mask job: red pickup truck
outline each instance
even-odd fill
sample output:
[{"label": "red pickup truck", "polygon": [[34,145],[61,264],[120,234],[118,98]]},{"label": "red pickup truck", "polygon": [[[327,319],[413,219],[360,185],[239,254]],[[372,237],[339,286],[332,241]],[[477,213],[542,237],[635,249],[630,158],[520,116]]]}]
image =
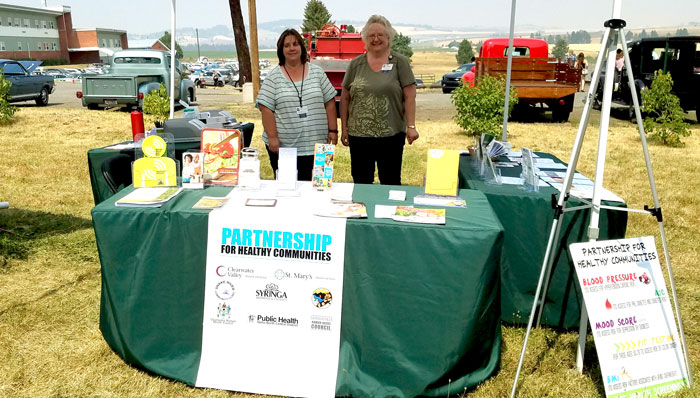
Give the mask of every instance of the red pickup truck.
[{"label": "red pickup truck", "polygon": [[[546,41],[538,39],[520,38],[514,38],[514,45],[511,76],[511,86],[517,89],[519,101],[518,106],[544,104],[552,111],[552,117],[554,121],[562,122],[567,121],[573,108],[574,95],[578,90],[581,77],[580,69],[566,62],[561,62],[555,58],[548,57],[548,45]],[[482,75],[505,76],[507,69],[507,58],[508,38],[497,38],[487,40],[483,43],[476,61],[475,72],[477,78]]]}]

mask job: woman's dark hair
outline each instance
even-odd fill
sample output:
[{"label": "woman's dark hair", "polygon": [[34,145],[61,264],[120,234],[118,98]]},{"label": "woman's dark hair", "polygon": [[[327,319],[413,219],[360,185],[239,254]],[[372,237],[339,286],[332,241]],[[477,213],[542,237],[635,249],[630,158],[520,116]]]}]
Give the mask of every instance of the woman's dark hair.
[{"label": "woman's dark hair", "polygon": [[288,29],[283,31],[279,38],[277,42],[277,54],[279,61],[279,65],[284,65],[286,61],[283,51],[284,47],[284,41],[288,35],[294,36],[301,48],[301,62],[306,63],[308,58],[307,51],[302,37],[299,32],[294,29]]}]

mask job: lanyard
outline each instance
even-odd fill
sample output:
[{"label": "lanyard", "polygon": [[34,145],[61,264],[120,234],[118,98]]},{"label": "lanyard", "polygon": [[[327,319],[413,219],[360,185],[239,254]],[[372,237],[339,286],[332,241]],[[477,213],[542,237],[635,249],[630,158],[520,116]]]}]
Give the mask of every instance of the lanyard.
[{"label": "lanyard", "polygon": [[302,101],[303,87],[304,81],[305,67],[305,63],[303,63],[302,74],[301,91],[297,89],[295,84],[285,65],[283,65],[283,67],[294,87],[296,92],[297,92],[299,100],[299,106],[302,107]]}]

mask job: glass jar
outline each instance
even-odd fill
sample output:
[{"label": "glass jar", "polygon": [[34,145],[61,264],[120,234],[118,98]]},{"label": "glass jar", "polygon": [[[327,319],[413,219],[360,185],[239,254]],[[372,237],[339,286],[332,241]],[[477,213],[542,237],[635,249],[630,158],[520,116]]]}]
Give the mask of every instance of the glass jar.
[{"label": "glass jar", "polygon": [[258,150],[254,148],[243,148],[241,151],[239,174],[238,183],[239,188],[247,190],[256,190],[260,188],[260,162],[258,156]]}]

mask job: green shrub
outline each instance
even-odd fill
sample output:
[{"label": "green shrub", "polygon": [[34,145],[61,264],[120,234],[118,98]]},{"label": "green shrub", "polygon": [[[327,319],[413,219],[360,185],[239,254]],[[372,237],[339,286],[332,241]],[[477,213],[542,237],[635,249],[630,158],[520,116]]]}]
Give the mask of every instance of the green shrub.
[{"label": "green shrub", "polygon": [[681,137],[685,137],[690,135],[689,125],[684,120],[685,114],[680,105],[680,101],[675,95],[671,94],[673,83],[670,73],[664,74],[660,69],[654,73],[654,79],[650,89],[642,91],[642,99],[644,111],[648,115],[644,119],[643,123],[645,131],[651,139],[661,142],[665,145],[677,147],[684,146],[681,141]]},{"label": "green shrub", "polygon": [[[457,110],[455,121],[468,135],[475,136],[488,133],[498,137],[503,127],[503,113],[505,102],[505,77],[480,76],[476,81],[474,87],[462,86],[453,91],[451,99]],[[512,111],[514,106],[518,101],[516,88],[510,87],[510,94],[508,116]]]},{"label": "green shrub", "polygon": [[170,99],[164,84],[161,83],[159,89],[149,93],[144,97],[143,108],[144,114],[152,115],[156,125],[161,125],[169,118],[170,110]]},{"label": "green shrub", "polygon": [[9,94],[12,83],[6,79],[5,80],[4,74],[2,69],[0,67],[0,124],[7,124],[11,122],[16,111],[16,107],[10,105],[7,99]]}]

